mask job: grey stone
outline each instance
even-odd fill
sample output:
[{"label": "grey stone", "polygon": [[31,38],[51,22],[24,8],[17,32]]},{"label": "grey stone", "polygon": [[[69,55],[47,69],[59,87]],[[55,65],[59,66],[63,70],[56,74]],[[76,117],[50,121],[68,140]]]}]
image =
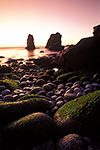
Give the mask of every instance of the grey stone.
[{"label": "grey stone", "polygon": [[74,87],[74,92],[77,93],[81,92],[80,93],[82,92],[80,88],[76,87],[75,89]]},{"label": "grey stone", "polygon": [[46,82],[44,79],[39,79],[34,83],[38,86],[42,86],[47,83]]},{"label": "grey stone", "polygon": [[59,90],[64,88],[64,84],[59,84],[57,87],[58,91]]},{"label": "grey stone", "polygon": [[31,91],[30,93],[33,94],[35,94],[41,91],[42,90],[44,90],[40,87],[34,87]]},{"label": "grey stone", "polygon": [[1,92],[1,93],[3,96],[6,95],[10,94],[12,92],[8,89],[6,89]]}]

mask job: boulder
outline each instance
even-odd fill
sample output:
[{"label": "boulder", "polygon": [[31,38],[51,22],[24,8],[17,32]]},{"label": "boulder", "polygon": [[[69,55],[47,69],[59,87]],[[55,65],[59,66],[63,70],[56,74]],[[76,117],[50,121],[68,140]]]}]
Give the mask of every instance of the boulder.
[{"label": "boulder", "polygon": [[29,34],[27,40],[27,45],[26,49],[29,50],[34,50],[35,48],[33,35]]},{"label": "boulder", "polygon": [[67,135],[59,140],[57,144],[57,150],[88,150],[88,148],[84,140],[80,135],[76,134],[71,134]]},{"label": "boulder", "polygon": [[[33,143],[36,144],[36,142],[40,143],[40,141],[46,140],[52,138],[50,137],[54,136],[54,134],[55,124],[52,118],[45,114],[41,112],[36,112],[19,119],[19,120],[13,122],[5,127],[3,136],[6,144],[7,141],[7,143],[12,144],[12,142],[13,142],[17,144],[24,144],[24,145],[28,146],[28,143],[33,144]],[[16,143],[16,139],[17,141],[17,143]]]},{"label": "boulder", "polygon": [[1,102],[0,105],[0,124],[7,124],[13,121],[31,113],[39,111],[40,112],[44,112],[49,108],[49,104],[48,99],[47,101],[45,97],[42,97],[44,98],[37,96],[33,96],[33,98],[30,94],[30,96],[25,96],[18,101],[14,102]]},{"label": "boulder", "polygon": [[65,48],[63,47],[65,46],[61,46],[61,39],[62,35],[58,32],[55,34],[51,34],[50,37],[47,42],[46,47],[47,48],[50,50],[59,51]]},{"label": "boulder", "polygon": [[100,101],[100,90],[98,91],[96,91],[90,94],[85,95],[75,99],[68,102],[58,109],[58,110],[54,116],[54,118],[58,127],[59,131],[58,132],[62,135],[68,134],[69,133],[73,133],[86,134],[91,135],[99,133],[100,134]]},{"label": "boulder", "polygon": [[64,50],[58,53],[56,57],[55,62],[58,66],[61,66],[64,70],[69,71],[73,70],[77,70],[81,69],[80,70],[84,69],[91,70],[97,70],[99,68],[100,64],[100,36],[92,36],[94,37],[90,37],[82,39],[74,46],[71,49],[70,47],[68,52],[68,50]]}]

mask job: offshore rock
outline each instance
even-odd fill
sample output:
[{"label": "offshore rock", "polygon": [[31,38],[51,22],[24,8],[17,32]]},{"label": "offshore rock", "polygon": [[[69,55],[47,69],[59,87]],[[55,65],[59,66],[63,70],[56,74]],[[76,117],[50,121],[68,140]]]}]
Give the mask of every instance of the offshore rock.
[{"label": "offshore rock", "polygon": [[62,35],[58,32],[55,34],[51,34],[50,37],[47,42],[46,47],[47,48],[50,50],[60,51],[61,50],[65,47],[61,46],[61,39]]},{"label": "offshore rock", "polygon": [[33,35],[29,34],[27,40],[27,45],[26,49],[29,50],[34,50],[35,48],[34,42],[34,38]]}]

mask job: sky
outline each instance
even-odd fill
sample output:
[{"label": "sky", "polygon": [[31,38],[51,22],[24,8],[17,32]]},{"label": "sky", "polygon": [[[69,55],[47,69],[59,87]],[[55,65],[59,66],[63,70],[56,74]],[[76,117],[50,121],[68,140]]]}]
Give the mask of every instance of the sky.
[{"label": "sky", "polygon": [[100,24],[100,0],[0,0],[0,47],[17,46],[26,46],[26,42],[28,34],[32,34],[34,37],[34,41],[36,46],[45,46],[47,41],[50,36],[50,34],[58,32],[62,35],[62,44],[64,45],[71,44],[75,44],[82,38],[92,36],[93,28],[93,26]]}]

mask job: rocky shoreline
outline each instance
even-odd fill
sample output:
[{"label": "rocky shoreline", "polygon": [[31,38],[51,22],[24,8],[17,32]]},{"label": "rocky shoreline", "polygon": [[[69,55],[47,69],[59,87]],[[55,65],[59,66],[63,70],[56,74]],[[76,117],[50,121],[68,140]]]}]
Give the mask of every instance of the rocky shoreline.
[{"label": "rocky shoreline", "polygon": [[90,72],[76,71],[66,72],[55,64],[56,55],[49,55],[41,58],[35,59],[31,59],[26,61],[20,60],[11,59],[7,61],[5,65],[0,66],[0,129],[0,149],[5,150],[11,149],[16,150],[22,150],[26,149],[35,150],[73,150],[96,150],[100,149],[98,138],[100,129],[99,124],[100,119],[98,119],[100,114],[99,107],[100,100],[99,96],[100,90],[100,72]]}]

